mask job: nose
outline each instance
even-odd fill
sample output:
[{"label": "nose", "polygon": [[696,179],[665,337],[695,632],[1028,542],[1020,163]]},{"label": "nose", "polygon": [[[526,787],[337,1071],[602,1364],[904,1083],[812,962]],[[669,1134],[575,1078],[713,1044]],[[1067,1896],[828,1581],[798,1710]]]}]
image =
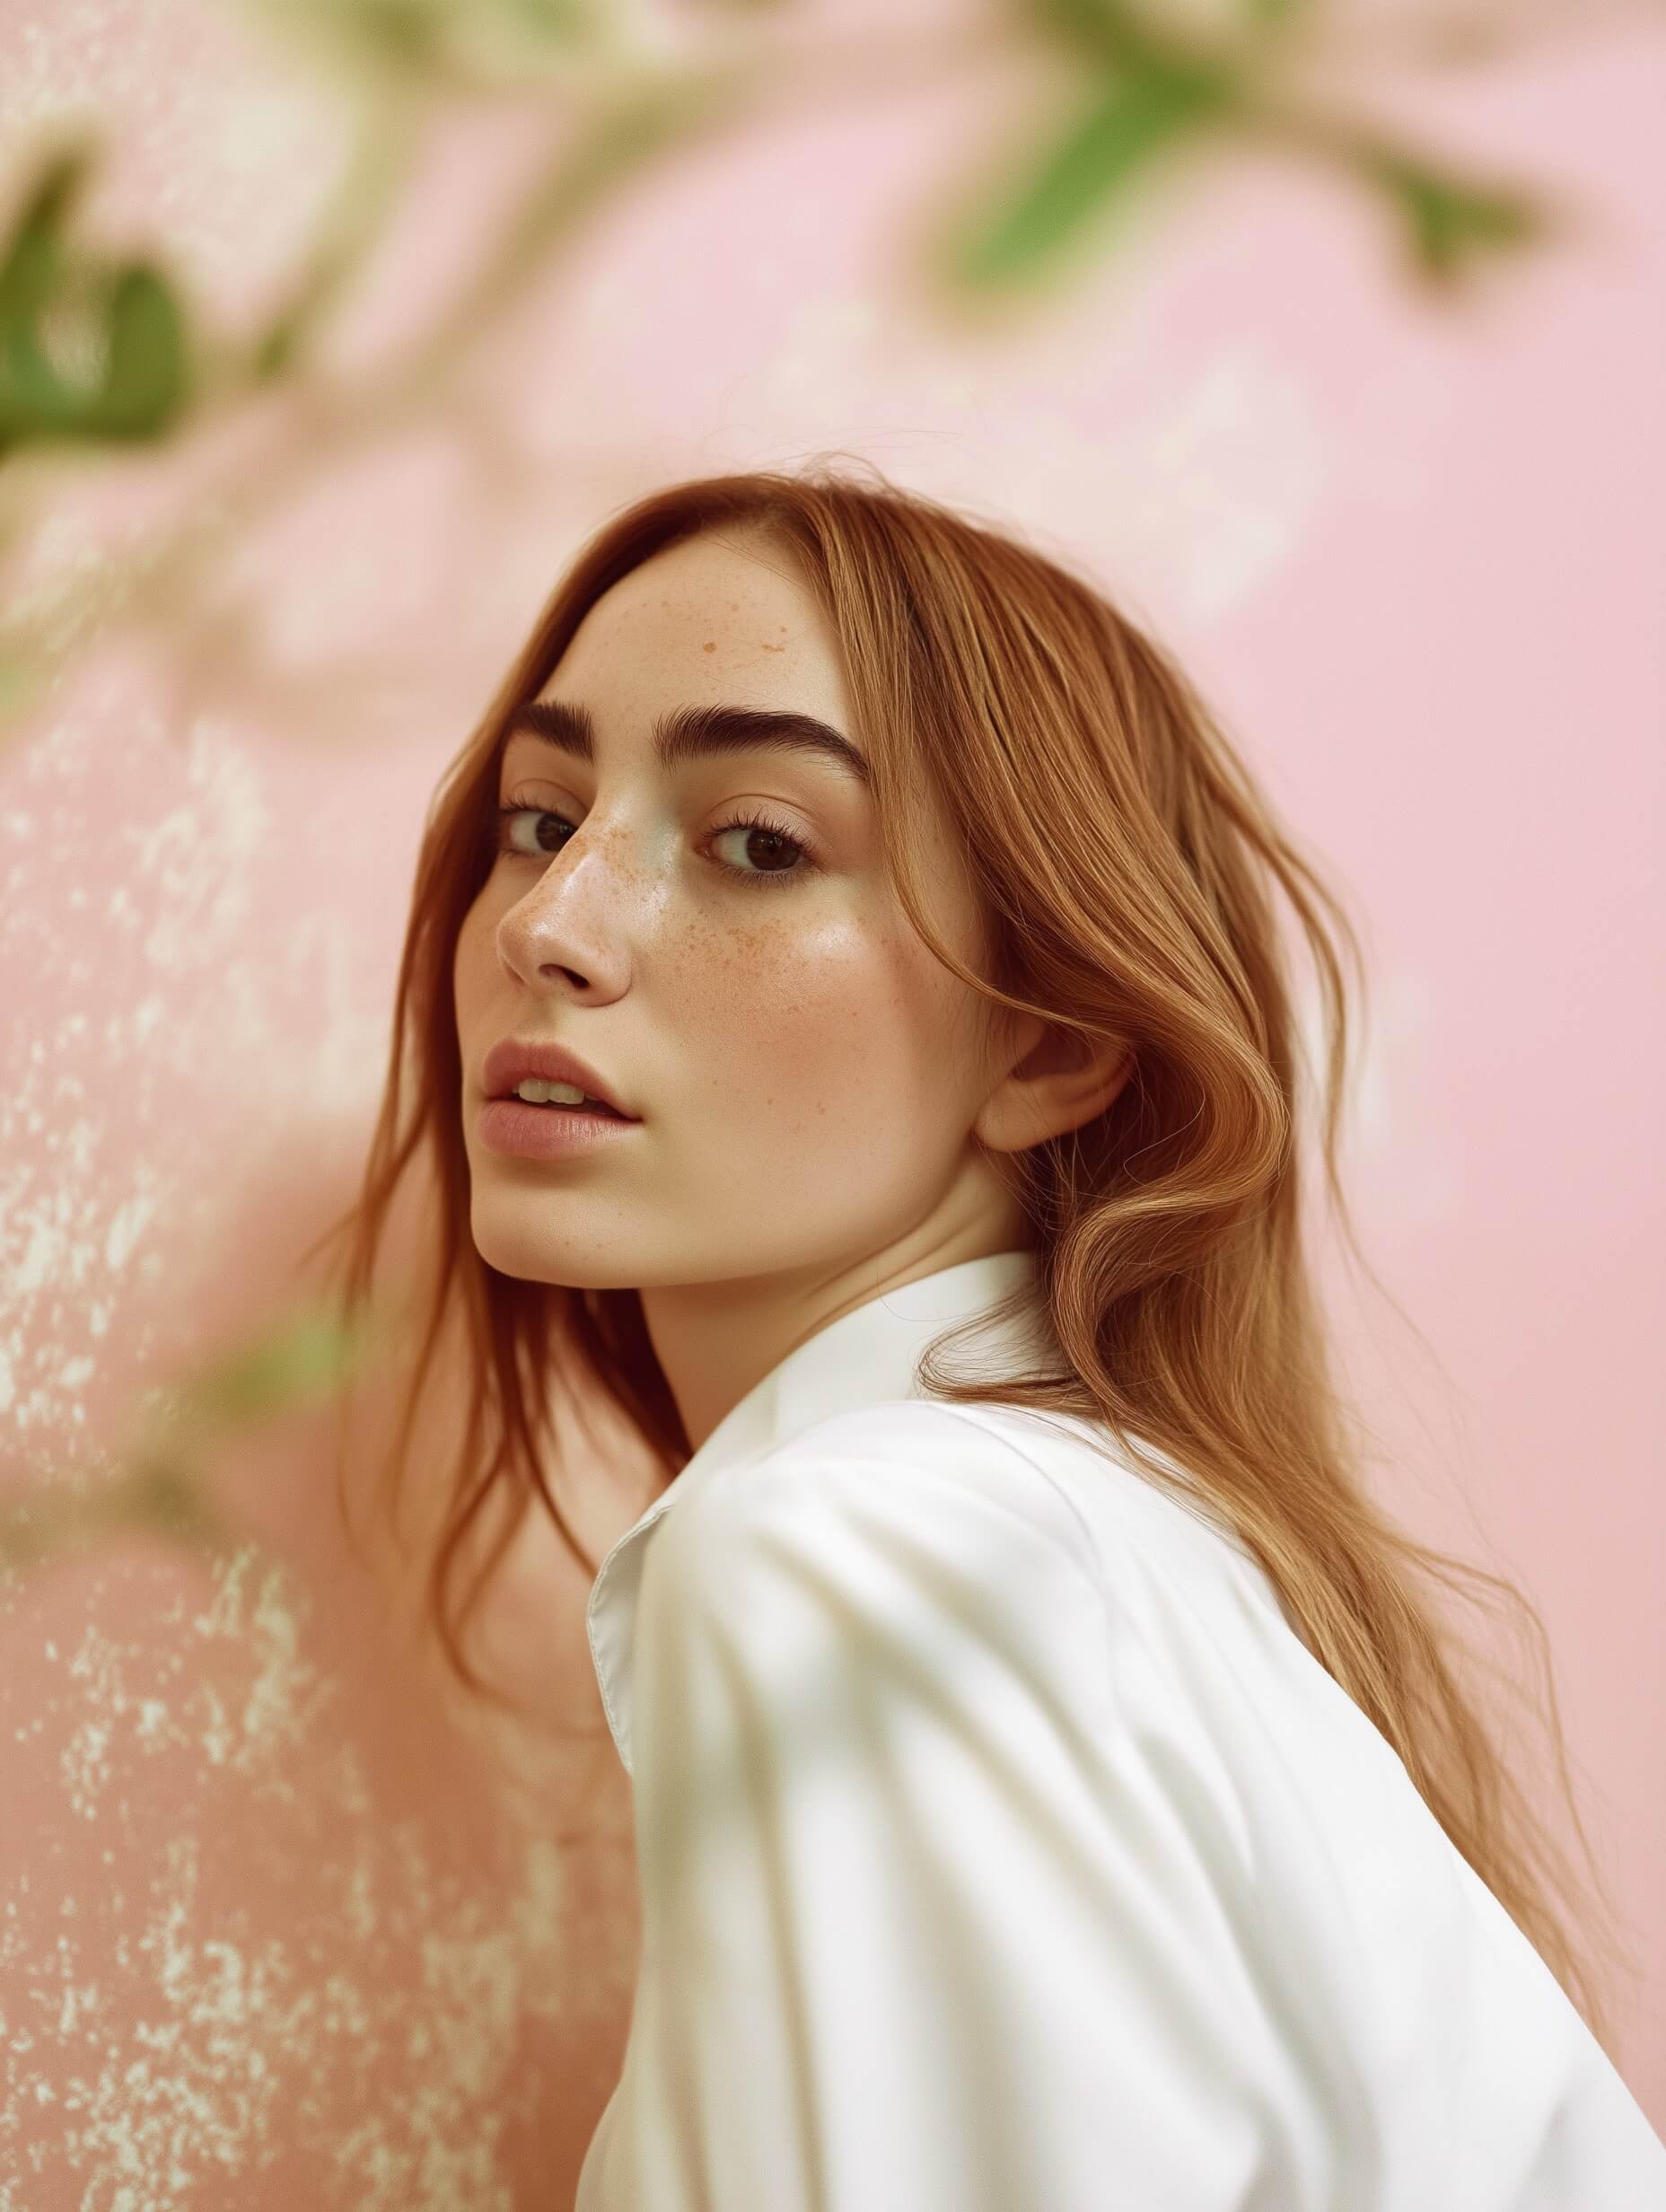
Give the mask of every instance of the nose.
[{"label": "nose", "polygon": [[580,827],[573,830],[533,881],[500,918],[497,930],[498,956],[509,972],[523,981],[554,985],[592,999],[621,987],[627,963],[622,921],[623,891],[606,865],[602,845]]}]

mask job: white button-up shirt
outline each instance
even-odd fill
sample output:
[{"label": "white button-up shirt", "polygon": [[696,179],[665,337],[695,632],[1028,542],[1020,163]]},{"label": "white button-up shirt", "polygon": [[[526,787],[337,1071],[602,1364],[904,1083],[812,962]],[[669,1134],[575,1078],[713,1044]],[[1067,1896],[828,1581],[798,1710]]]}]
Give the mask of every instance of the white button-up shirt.
[{"label": "white button-up shirt", "polygon": [[[583,2164],[577,2212],[1666,2212],[1666,2149],[1549,1971],[1443,1832],[1384,1738],[1300,1641],[1263,1571],[1235,1536],[1103,1452],[1103,1427],[1011,1408],[944,1408],[918,1391],[914,1366],[930,1340],[1034,1276],[1030,1256],[1013,1251],[948,1268],[847,1312],[785,1357],[729,1413],[600,1567],[586,1620],[608,1721],[633,1785],[643,1940],[623,2069]],[[1033,1319],[983,1330],[966,1372],[1005,1374],[1045,1343]]]}]

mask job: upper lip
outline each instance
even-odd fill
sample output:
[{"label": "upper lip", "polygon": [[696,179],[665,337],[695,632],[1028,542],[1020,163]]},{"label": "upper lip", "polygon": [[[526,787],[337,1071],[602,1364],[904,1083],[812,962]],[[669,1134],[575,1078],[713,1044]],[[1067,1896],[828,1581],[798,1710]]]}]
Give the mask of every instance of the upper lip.
[{"label": "upper lip", "polygon": [[523,1040],[512,1038],[500,1040],[487,1055],[482,1072],[482,1087],[487,1099],[512,1095],[520,1083],[530,1077],[576,1085],[589,1096],[613,1108],[623,1119],[636,1120],[598,1073],[569,1049],[551,1041]]}]

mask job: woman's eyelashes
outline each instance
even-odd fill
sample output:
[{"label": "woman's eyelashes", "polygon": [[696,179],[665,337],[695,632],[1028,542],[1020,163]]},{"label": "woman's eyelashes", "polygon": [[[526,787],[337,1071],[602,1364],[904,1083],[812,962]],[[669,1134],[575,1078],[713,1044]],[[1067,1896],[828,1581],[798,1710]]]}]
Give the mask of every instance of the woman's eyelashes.
[{"label": "woman's eyelashes", "polygon": [[815,865],[805,843],[780,822],[760,811],[740,814],[712,832],[708,843],[737,830],[745,833],[741,850],[749,851],[755,838],[762,840],[772,859],[778,859],[783,847],[788,848],[797,856],[794,864],[784,868],[768,864],[758,869],[737,867],[721,860],[718,865],[748,885],[793,881],[812,872]]},{"label": "woman's eyelashes", "polygon": [[[710,832],[705,842],[709,845],[737,831],[747,833],[741,849],[758,861],[752,848],[756,841],[762,844],[764,856],[757,865],[744,866],[719,858],[715,864],[731,879],[751,887],[795,882],[816,869],[811,847],[784,823],[758,808],[739,812]],[[555,821],[571,830],[575,826],[557,811],[530,802],[512,800],[499,803],[498,856],[548,860],[566,842],[530,847],[513,842],[514,819],[530,815],[537,821]],[[797,857],[788,865],[776,865],[785,847]]]}]

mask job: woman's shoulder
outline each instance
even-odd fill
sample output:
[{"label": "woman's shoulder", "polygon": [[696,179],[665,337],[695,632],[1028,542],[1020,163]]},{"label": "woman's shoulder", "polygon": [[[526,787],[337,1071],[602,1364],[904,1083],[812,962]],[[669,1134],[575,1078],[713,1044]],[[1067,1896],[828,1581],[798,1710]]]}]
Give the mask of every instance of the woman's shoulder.
[{"label": "woman's shoulder", "polygon": [[963,1405],[916,1396],[842,1410],[723,1468],[682,1508],[686,1526],[722,1518],[732,1534],[750,1518],[833,1519],[855,1513],[875,1528],[885,1519],[946,1527],[958,1520],[1014,1524],[1066,1556],[1107,1600],[1118,1592],[1131,1602],[1153,1574],[1166,1587],[1185,1586],[1195,1602],[1223,1578],[1283,1619],[1269,1583],[1253,1555],[1197,1483],[1179,1473],[1167,1455],[1149,1448],[1156,1478],[1100,1422],[1002,1404]]},{"label": "woman's shoulder", "polygon": [[716,1472],[682,1510],[687,1527],[720,1522],[730,1537],[753,1523],[863,1523],[874,1532],[908,1524],[946,1532],[953,1524],[982,1523],[995,1535],[1026,1533],[1073,1562],[1078,1573],[1097,1581],[1098,1549],[1091,1526],[1042,1453],[1026,1453],[999,1426],[974,1418],[984,1411],[916,1397],[881,1402],[834,1414]]}]

